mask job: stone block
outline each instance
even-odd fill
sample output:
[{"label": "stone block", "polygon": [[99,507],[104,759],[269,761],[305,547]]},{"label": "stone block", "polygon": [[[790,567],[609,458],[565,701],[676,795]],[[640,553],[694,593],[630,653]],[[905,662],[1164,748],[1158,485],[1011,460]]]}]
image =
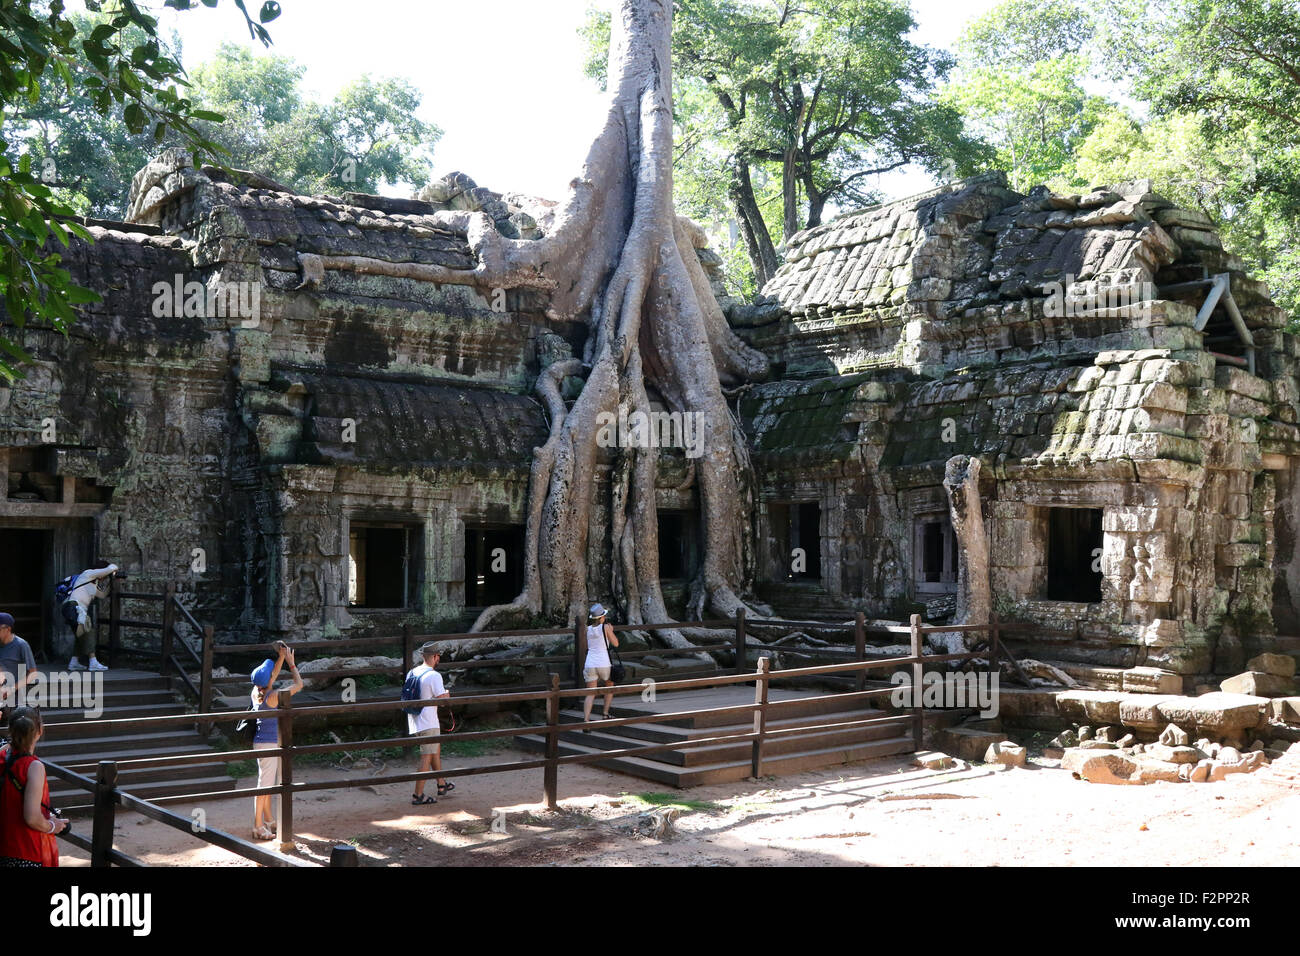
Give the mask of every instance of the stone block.
[{"label": "stone block", "polygon": [[1195,727],[1198,733],[1220,738],[1239,735],[1242,730],[1255,728],[1266,720],[1267,698],[1222,692],[1214,692],[1198,697],[1178,697],[1165,699],[1157,708],[1166,721],[1185,727]]},{"label": "stone block", "polygon": [[1219,686],[1224,693],[1249,695],[1260,697],[1289,697],[1296,693],[1295,683],[1292,679],[1258,671],[1249,671],[1224,680]]},{"label": "stone block", "polygon": [[925,769],[936,770],[946,769],[956,766],[953,758],[946,754],[934,751],[926,751],[916,753],[913,760],[914,765]]},{"label": "stone block", "polygon": [[1131,693],[1170,695],[1180,694],[1183,688],[1182,678],[1174,673],[1160,668],[1150,667],[1133,667],[1122,672],[1122,690]]},{"label": "stone block", "polygon": [[936,745],[964,760],[973,761],[982,760],[990,747],[1007,739],[1004,733],[986,730],[978,730],[961,727],[943,729],[934,736]]},{"label": "stone block", "polygon": [[1296,659],[1288,654],[1263,653],[1251,659],[1247,664],[1247,669],[1286,678],[1294,677],[1296,672]]},{"label": "stone block", "polygon": [[1162,743],[1156,743],[1144,747],[1144,754],[1150,755],[1153,759],[1170,763],[1179,764],[1189,763],[1195,765],[1202,757],[1201,752],[1190,746],[1168,746]]},{"label": "stone block", "polygon": [[1279,697],[1272,699],[1269,703],[1271,717],[1274,720],[1289,724],[1300,724],[1300,697]]},{"label": "stone block", "polygon": [[1100,754],[1087,751],[1068,750],[1062,760],[1062,767],[1072,772],[1078,777],[1091,783],[1126,784],[1138,784],[1142,783],[1137,762],[1131,758],[1117,753]]},{"label": "stone block", "polygon": [[1159,705],[1166,700],[1174,699],[1175,695],[1149,695],[1140,697],[1127,696],[1121,703],[1120,710],[1121,724],[1141,731],[1154,732],[1163,728],[1168,723],[1159,711]]},{"label": "stone block", "polygon": [[1187,747],[1190,743],[1190,736],[1186,731],[1176,725],[1171,723],[1162,731],[1159,737],[1159,743],[1166,747]]},{"label": "stone block", "polygon": [[997,763],[1010,768],[1018,767],[1023,768],[1027,763],[1027,752],[1026,748],[1005,740],[998,743],[990,744],[984,755],[984,762],[989,763]]},{"label": "stone block", "polygon": [[1057,701],[1060,714],[1065,719],[1082,723],[1105,725],[1121,723],[1120,714],[1120,705],[1126,695],[1121,692],[1080,690],[1074,689],[1057,695]]}]

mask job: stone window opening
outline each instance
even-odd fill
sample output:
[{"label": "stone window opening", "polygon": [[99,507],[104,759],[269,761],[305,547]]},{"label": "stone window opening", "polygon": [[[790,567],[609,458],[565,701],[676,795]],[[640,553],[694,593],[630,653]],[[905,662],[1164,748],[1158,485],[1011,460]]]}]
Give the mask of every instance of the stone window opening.
[{"label": "stone window opening", "polygon": [[1047,507],[1047,600],[1083,603],[1099,603],[1102,599],[1102,575],[1099,564],[1103,543],[1102,510],[1090,508]]},{"label": "stone window opening", "polygon": [[698,563],[694,516],[690,512],[661,510],[657,514],[659,578],[663,580],[687,580],[693,577]]},{"label": "stone window opening", "polygon": [[773,558],[776,566],[775,580],[815,582],[821,580],[821,510],[819,501],[805,502],[773,503],[769,505],[769,514],[774,550]]},{"label": "stone window opening", "polygon": [[957,541],[950,517],[945,513],[938,512],[916,516],[914,523],[914,573],[915,591],[919,594],[934,594],[955,593],[957,587],[959,550]]},{"label": "stone window opening", "polygon": [[416,524],[369,522],[353,522],[349,528],[348,606],[357,609],[410,609],[416,605],[419,592],[419,575],[423,526]]},{"label": "stone window opening", "polygon": [[480,525],[465,528],[465,605],[470,608],[481,608],[513,601],[523,588],[525,529],[523,525]]}]

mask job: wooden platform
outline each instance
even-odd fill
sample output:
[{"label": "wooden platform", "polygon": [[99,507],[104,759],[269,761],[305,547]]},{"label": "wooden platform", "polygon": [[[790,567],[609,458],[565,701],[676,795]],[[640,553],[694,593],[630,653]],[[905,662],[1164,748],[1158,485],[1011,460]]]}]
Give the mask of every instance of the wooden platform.
[{"label": "wooden platform", "polygon": [[[911,726],[905,717],[897,722],[866,727],[816,730],[767,740],[764,749],[763,774],[777,776],[915,750]],[[746,779],[751,774],[751,741],[736,741],[638,756],[613,757],[596,765],[678,788]],[[560,754],[590,754],[658,743],[681,742],[752,730],[752,716],[733,713],[671,719],[665,722],[624,724],[605,730],[598,728],[563,732],[560,741]],[[885,712],[863,706],[860,700],[825,699],[828,692],[775,689],[770,692],[767,728],[773,730],[889,716]],[[754,690],[751,686],[737,685],[661,694],[651,703],[628,697],[616,697],[610,713],[616,717],[659,715],[753,703]],[[546,739],[541,734],[517,737],[523,749],[543,753]],[[562,722],[582,722],[581,709],[573,708],[561,712]],[[592,715],[601,714],[604,700],[597,695]]]}]

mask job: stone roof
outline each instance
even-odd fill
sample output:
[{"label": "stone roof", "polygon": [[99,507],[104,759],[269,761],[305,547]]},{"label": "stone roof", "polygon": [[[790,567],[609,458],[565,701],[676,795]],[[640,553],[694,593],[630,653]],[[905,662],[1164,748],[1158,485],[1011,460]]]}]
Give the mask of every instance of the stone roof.
[{"label": "stone roof", "polygon": [[[404,470],[416,466],[528,470],[534,447],[544,443],[549,432],[540,404],[529,397],[496,390],[345,375],[333,375],[279,368],[274,371],[271,388],[297,398],[306,414],[294,458],[298,463],[365,464],[370,469]],[[345,418],[355,423],[354,442],[345,441]]]}]

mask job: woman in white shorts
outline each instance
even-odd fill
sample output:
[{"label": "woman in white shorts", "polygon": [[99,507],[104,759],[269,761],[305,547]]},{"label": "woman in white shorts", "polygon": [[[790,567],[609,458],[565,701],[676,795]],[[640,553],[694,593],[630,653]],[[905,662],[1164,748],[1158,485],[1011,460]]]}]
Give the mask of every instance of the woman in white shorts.
[{"label": "woman in white shorts", "polygon": [[[277,660],[266,659],[251,675],[253,686],[251,697],[254,711],[270,711],[278,708],[281,694],[291,696],[301,690],[304,685],[295,664],[294,651],[282,642],[277,642],[279,655]],[[273,806],[270,794],[255,796],[254,839],[269,840],[275,838],[275,824],[279,817],[280,800],[277,795]],[[279,748],[279,721],[273,716],[257,719],[257,728],[253,743],[254,750]],[[275,786],[281,783],[281,756],[257,758],[258,769],[257,788]],[[291,687],[281,690],[271,690],[286,661],[294,681]]]},{"label": "woman in white shorts", "polygon": [[[612,626],[606,622],[607,612],[599,602],[590,608],[586,637],[587,652],[584,664],[583,678],[587,688],[595,688],[599,682],[612,687],[609,646],[617,647],[619,643]],[[584,699],[584,722],[589,721],[595,697],[594,693]],[[609,719],[613,693],[605,693],[604,698],[604,708],[602,719]]]}]

